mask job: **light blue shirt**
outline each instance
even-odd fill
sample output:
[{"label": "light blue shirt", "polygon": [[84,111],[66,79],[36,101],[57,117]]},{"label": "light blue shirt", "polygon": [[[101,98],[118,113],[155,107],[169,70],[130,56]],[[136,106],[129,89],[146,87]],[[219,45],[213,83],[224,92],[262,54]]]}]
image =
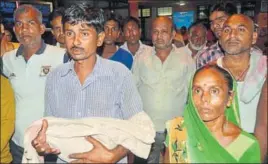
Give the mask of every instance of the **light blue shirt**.
[{"label": "light blue shirt", "polygon": [[[74,60],[59,67],[50,74],[49,75],[46,85],[45,104],[45,115],[63,118],[72,118],[95,117],[108,117],[122,119],[128,119],[134,115],[142,111],[142,101],[134,82],[131,72],[126,67],[120,63],[104,59],[97,55],[97,60],[92,72],[86,79],[82,86],[74,69]],[[127,162],[125,157],[122,162]],[[63,162],[59,158],[57,162]]]},{"label": "light blue shirt", "polygon": [[142,111],[142,102],[136,87],[131,73],[125,66],[120,63],[116,62],[97,56],[97,61],[91,74],[86,79],[82,86],[74,69],[74,60],[61,66],[56,69],[48,75],[48,79],[46,84],[45,101],[45,116],[51,116],[65,118],[101,117],[109,117],[121,119],[128,119],[137,113]]}]

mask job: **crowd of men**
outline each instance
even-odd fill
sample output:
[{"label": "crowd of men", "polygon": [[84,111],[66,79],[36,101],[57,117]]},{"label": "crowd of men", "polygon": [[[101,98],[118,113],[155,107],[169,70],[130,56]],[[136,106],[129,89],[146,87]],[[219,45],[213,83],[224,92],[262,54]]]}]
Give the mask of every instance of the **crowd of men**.
[{"label": "crowd of men", "polygon": [[[254,23],[249,17],[237,13],[236,8],[229,3],[223,3],[213,6],[209,16],[211,30],[217,38],[217,43],[207,47],[208,28],[201,22],[195,22],[188,29],[188,42],[185,46],[183,38],[178,47],[174,44],[174,39],[178,35],[170,18],[161,16],[153,19],[151,32],[153,47],[141,43],[141,27],[139,19],[132,17],[125,18],[121,27],[121,23],[114,15],[105,20],[101,9],[92,9],[88,4],[78,4],[66,9],[61,8],[55,9],[51,15],[52,34],[57,41],[56,46],[46,44],[41,36],[45,31],[45,27],[42,23],[42,15],[40,11],[31,5],[22,5],[17,8],[14,14],[14,31],[20,46],[16,49],[6,40],[7,36],[2,34],[1,40],[1,163],[21,163],[24,150],[24,139],[25,131],[33,122],[46,116],[74,119],[90,117],[108,117],[127,120],[143,111],[147,114],[154,125],[156,133],[148,159],[141,159],[134,157],[128,149],[119,145],[111,151],[93,138],[87,140],[97,146],[91,151],[70,156],[77,162],[112,163],[124,160],[127,155],[130,162],[138,162],[158,163],[162,161],[161,157],[164,153],[165,129],[165,122],[177,116],[182,116],[186,102],[191,78],[196,70],[208,64],[213,63],[227,70],[237,82],[241,125],[242,129],[255,135],[260,144],[263,162],[267,155],[267,84],[266,80],[267,60],[260,50],[254,46],[258,38]],[[44,119],[42,128],[32,143],[37,152],[41,155],[53,154],[57,155],[61,152],[47,143],[46,138],[46,131],[49,126],[48,122]],[[124,36],[125,42],[120,47],[116,43],[121,32]],[[56,160],[63,163],[62,159]]]}]

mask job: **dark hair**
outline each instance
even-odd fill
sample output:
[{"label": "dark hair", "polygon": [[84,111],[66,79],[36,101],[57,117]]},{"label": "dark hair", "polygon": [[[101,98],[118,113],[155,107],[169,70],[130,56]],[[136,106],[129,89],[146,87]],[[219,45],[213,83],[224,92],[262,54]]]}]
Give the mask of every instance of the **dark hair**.
[{"label": "dark hair", "polygon": [[118,16],[114,14],[111,14],[109,18],[106,19],[105,23],[107,23],[109,21],[113,21],[117,23],[119,30],[121,30],[121,22],[119,20]]},{"label": "dark hair", "polygon": [[89,3],[77,3],[66,9],[64,15],[62,19],[62,23],[63,25],[68,22],[69,23],[73,25],[80,23],[85,23],[87,26],[94,27],[98,34],[102,32],[103,32],[104,18],[103,14],[103,10],[96,8],[92,8]]},{"label": "dark hair", "polygon": [[217,71],[222,74],[224,78],[228,85],[228,90],[231,91],[233,90],[233,79],[230,73],[224,69],[215,64],[208,64],[204,66],[199,69],[195,72],[194,77],[194,79],[197,74],[205,69],[213,69]]},{"label": "dark hair", "polygon": [[3,21],[4,17],[3,19],[1,12],[0,14],[0,24],[4,23],[3,22]]},{"label": "dark hair", "polygon": [[135,17],[129,16],[131,17],[127,17],[124,21],[123,24],[123,28],[127,23],[132,22],[133,22],[139,27],[137,28],[141,28],[141,24],[139,20],[140,19],[138,19]]},{"label": "dark hair", "polygon": [[215,11],[222,11],[226,13],[226,14],[230,16],[234,14],[237,14],[237,9],[235,5],[229,2],[225,2],[227,3],[221,3],[215,4],[215,5],[211,7],[210,12],[210,14],[214,12]]},{"label": "dark hair", "polygon": [[207,28],[202,21],[197,21],[193,23],[189,26],[188,31],[190,34],[190,31],[193,27],[197,26],[201,26],[206,32],[207,30]]},{"label": "dark hair", "polygon": [[66,10],[62,7],[60,7],[53,10],[53,11],[49,16],[49,18],[50,22],[54,20],[52,19],[54,19],[60,16],[63,17],[64,15],[64,10]]}]

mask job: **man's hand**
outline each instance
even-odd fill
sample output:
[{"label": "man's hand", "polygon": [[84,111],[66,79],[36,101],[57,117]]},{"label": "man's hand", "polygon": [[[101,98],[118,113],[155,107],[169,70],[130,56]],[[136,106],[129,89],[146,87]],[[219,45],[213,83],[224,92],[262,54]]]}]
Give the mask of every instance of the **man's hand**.
[{"label": "man's hand", "polygon": [[32,141],[32,145],[40,155],[53,154],[59,154],[60,152],[60,150],[53,148],[51,148],[49,144],[46,141],[46,132],[48,127],[48,123],[46,119],[45,118],[42,122],[42,126],[40,131],[38,133],[37,137]]},{"label": "man's hand", "polygon": [[88,152],[80,153],[76,153],[69,155],[69,157],[77,160],[75,160],[70,163],[115,163],[112,151],[108,149],[101,143],[95,139],[90,136],[86,137],[87,138],[85,139],[93,145],[93,149]]}]

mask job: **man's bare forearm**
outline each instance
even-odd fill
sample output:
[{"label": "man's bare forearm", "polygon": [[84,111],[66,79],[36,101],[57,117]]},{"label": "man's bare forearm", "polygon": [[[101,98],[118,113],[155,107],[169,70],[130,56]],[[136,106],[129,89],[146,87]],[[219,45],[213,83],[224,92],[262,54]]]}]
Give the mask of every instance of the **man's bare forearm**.
[{"label": "man's bare forearm", "polygon": [[257,109],[257,113],[256,124],[254,133],[260,144],[261,153],[261,157],[262,161],[264,160],[267,155],[267,81],[265,81],[265,82],[262,89],[262,94],[261,92],[260,98]]}]

